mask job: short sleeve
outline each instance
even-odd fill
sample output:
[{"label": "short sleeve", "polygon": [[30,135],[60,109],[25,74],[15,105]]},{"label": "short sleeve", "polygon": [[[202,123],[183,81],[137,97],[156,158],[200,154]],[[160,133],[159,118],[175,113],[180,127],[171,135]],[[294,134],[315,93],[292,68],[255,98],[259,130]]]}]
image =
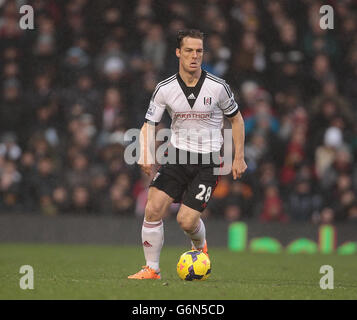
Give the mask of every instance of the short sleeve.
[{"label": "short sleeve", "polygon": [[239,110],[238,104],[236,102],[234,98],[234,95],[230,89],[229,85],[225,83],[221,85],[221,91],[220,91],[218,104],[224,115],[228,117],[231,117],[237,114]]},{"label": "short sleeve", "polygon": [[149,106],[145,116],[145,121],[149,122],[153,122],[157,124],[160,122],[164,112],[166,108],[166,105],[162,88],[158,87],[157,87],[154,92],[151,98]]}]

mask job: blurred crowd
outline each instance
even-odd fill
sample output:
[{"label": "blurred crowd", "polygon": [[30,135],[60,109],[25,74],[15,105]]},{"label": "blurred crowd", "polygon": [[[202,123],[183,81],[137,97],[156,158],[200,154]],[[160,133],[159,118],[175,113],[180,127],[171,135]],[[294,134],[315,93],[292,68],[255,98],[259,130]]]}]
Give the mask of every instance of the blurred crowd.
[{"label": "blurred crowd", "polygon": [[[357,66],[357,3],[353,0],[318,1],[312,0],[199,0],[195,1],[173,0],[98,1],[90,0],[0,0],[0,69],[1,85],[0,108],[0,212],[32,212],[53,215],[70,213],[108,215],[143,216],[149,181],[137,165],[126,165],[123,154],[126,144],[124,134],[129,128],[141,128],[152,92],[158,82],[177,72],[177,59],[174,53],[177,30],[196,27],[205,33],[205,54],[203,68],[227,80],[235,94],[247,127],[245,152],[248,169],[242,180],[233,181],[231,175],[223,176],[204,214],[232,221],[254,219],[261,221],[332,223],[340,221],[357,221]],[[35,30],[22,30],[19,26],[19,7],[29,3],[34,9]],[[334,29],[321,29],[321,4],[330,4],[334,10]],[[170,122],[167,114],[159,127],[168,127]],[[173,205],[168,215],[174,215],[178,206]]]}]

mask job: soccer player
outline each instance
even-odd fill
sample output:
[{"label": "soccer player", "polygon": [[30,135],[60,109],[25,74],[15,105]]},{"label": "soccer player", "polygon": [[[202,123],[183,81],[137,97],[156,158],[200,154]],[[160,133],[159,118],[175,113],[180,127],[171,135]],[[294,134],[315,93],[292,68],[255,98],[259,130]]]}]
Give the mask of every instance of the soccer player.
[{"label": "soccer player", "polygon": [[[214,169],[221,165],[216,159],[224,142],[220,131],[223,126],[223,117],[227,116],[231,123],[235,154],[231,171],[234,179],[240,178],[247,167],[244,158],[244,123],[237,104],[234,99],[234,95],[225,81],[207,72],[201,68],[204,51],[203,44],[203,33],[197,30],[186,30],[178,32],[176,54],[179,61],[179,72],[159,83],[153,93],[141,132],[140,142],[142,151],[138,162],[144,172],[148,175],[152,174],[154,164],[152,160],[153,154],[151,147],[155,144],[150,133],[160,121],[166,109],[172,119],[170,144],[176,154],[175,161],[161,165],[158,171],[150,184],[142,229],[142,242],[146,264],[140,271],[128,277],[130,279],[161,279],[159,264],[160,254],[164,240],[164,231],[162,219],[172,202],[181,203],[177,216],[177,221],[184,232],[191,240],[192,249],[200,250],[207,254],[207,247],[205,225],[200,217],[201,213],[207,205],[215,187],[218,182],[219,175],[214,174]],[[212,134],[218,131],[220,136]],[[209,134],[200,134],[204,131]]]}]

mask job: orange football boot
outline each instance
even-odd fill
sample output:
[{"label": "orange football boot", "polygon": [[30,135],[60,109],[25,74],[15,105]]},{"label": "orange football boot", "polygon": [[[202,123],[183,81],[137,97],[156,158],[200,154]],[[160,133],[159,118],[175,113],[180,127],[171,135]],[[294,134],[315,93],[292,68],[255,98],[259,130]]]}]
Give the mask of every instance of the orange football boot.
[{"label": "orange football boot", "polygon": [[201,251],[207,255],[209,258],[207,243],[207,241],[205,241],[205,244],[203,248],[199,249],[197,249],[193,246],[192,245],[192,250],[197,250]]},{"label": "orange football boot", "polygon": [[138,272],[132,275],[128,276],[128,279],[140,279],[138,280],[147,279],[156,279],[160,280],[161,279],[161,275],[159,270],[158,272],[148,266],[143,266],[141,270]]}]

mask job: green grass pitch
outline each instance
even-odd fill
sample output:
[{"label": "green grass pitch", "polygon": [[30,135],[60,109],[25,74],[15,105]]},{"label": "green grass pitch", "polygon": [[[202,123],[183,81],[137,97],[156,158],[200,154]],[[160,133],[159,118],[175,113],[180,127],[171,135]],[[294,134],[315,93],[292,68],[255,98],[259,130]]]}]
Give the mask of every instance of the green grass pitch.
[{"label": "green grass pitch", "polygon": [[[251,253],[235,253],[223,248],[209,247],[212,264],[212,275],[207,281],[197,282],[188,282],[180,280],[176,273],[176,264],[181,253],[190,249],[181,247],[164,247],[161,256],[162,280],[128,280],[127,275],[136,272],[143,264],[143,252],[140,246],[125,247],[121,246],[62,245],[27,244],[0,244],[0,299],[119,299],[132,300],[163,299],[170,300],[193,299],[232,300],[289,299],[357,299],[357,256],[320,255],[302,255]],[[23,275],[19,273],[21,265],[31,265],[34,270],[34,290],[22,290],[19,285],[20,279]],[[322,290],[319,285],[322,276],[319,272],[322,265],[331,265],[334,269],[334,290]]]}]

